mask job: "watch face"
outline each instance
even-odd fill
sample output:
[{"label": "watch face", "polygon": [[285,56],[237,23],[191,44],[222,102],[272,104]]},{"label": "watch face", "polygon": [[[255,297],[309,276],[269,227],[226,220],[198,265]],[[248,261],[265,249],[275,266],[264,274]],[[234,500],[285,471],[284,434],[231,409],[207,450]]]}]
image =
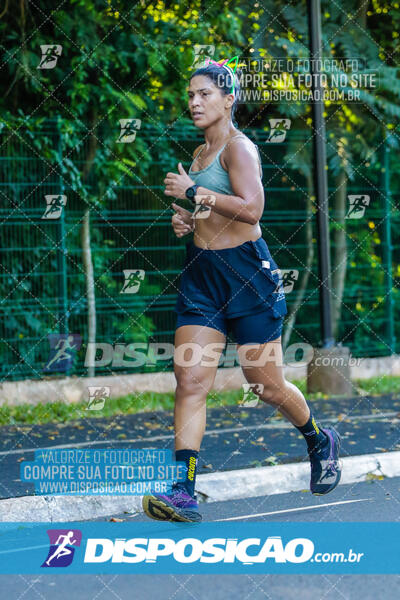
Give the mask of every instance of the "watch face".
[{"label": "watch face", "polygon": [[188,189],[186,193],[189,198],[193,198],[194,194],[194,191],[192,187],[188,188]]}]

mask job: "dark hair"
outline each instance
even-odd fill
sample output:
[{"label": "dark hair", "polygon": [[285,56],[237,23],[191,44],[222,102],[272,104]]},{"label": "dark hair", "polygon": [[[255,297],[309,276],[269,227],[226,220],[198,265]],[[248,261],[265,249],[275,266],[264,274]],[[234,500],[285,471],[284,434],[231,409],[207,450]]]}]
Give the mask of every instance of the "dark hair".
[{"label": "dark hair", "polygon": [[237,108],[240,89],[240,73],[238,68],[233,75],[231,69],[224,67],[220,67],[211,63],[206,66],[199,68],[190,76],[190,80],[197,75],[203,75],[209,77],[218,88],[222,91],[225,96],[231,93],[232,85],[234,85],[235,98],[231,110],[231,117],[234,124],[237,128],[238,125],[234,117]]}]

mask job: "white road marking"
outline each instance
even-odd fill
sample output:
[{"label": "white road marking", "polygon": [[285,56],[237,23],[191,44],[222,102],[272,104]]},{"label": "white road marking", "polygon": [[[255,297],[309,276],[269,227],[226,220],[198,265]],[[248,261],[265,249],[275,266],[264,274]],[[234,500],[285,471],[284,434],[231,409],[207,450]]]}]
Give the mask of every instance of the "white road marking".
[{"label": "white road marking", "polygon": [[31,550],[45,548],[49,549],[49,545],[48,543],[44,545],[31,546],[27,547],[18,548],[3,550],[0,551],[0,554],[6,554],[18,552]]},{"label": "white road marking", "polygon": [[274,515],[304,510],[318,509],[330,506],[366,501],[373,500],[371,499],[357,499],[355,500],[341,501],[329,503],[318,505],[313,505],[302,507],[287,509],[276,511],[244,515],[239,516],[221,519],[217,519],[216,522],[222,521],[226,521],[237,520],[247,518],[251,518],[263,516]]}]

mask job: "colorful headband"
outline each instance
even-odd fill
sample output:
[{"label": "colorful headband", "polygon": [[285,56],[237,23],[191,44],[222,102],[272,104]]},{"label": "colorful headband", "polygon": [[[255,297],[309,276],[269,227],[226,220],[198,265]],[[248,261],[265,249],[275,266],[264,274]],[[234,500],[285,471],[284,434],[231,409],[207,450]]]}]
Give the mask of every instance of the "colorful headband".
[{"label": "colorful headband", "polygon": [[[238,64],[238,56],[236,56],[231,59],[222,59],[222,61],[221,62],[217,62],[213,60],[208,57],[205,59],[209,62],[206,62],[205,66],[207,66],[211,63],[212,63],[220,67],[226,68],[231,75],[233,84],[232,85],[232,89],[231,93],[235,96],[234,83],[234,78],[235,74]],[[234,70],[229,66],[229,63],[236,59]]]}]

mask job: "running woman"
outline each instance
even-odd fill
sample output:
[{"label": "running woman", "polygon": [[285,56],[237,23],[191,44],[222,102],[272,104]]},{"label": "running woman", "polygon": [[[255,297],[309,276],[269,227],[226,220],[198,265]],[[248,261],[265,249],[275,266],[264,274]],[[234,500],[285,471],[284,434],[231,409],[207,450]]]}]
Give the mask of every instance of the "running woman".
[{"label": "running woman", "polygon": [[[206,397],[212,388],[218,366],[218,359],[210,366],[210,348],[223,351],[229,330],[233,333],[241,366],[246,380],[251,384],[263,384],[256,386],[258,397],[278,410],[304,435],[311,466],[310,491],[318,496],[330,492],[338,485],[341,475],[341,465],[339,460],[340,436],[333,427],[322,428],[317,423],[301,391],[284,377],[281,337],[283,319],[287,309],[278,267],[271,255],[259,224],[264,208],[261,161],[258,148],[232,124],[240,86],[238,77],[228,65],[214,63],[198,69],[191,75],[188,93],[188,104],[195,126],[204,131],[205,143],[194,151],[192,164],[188,172],[178,163],[179,173],[166,173],[164,194],[183,200],[189,198],[195,207],[194,214],[200,209],[208,211],[204,218],[194,218],[191,212],[174,203],[172,221],[174,233],[179,237],[194,231],[193,241],[186,242],[186,260],[182,271],[176,308],[177,318],[175,337],[174,370],[177,382],[174,415],[175,441],[175,459],[186,464],[186,481],[174,482],[170,494],[152,494],[143,497],[143,509],[148,516],[156,520],[201,521],[195,488],[196,472],[199,452],[206,425]],[[205,355],[195,365],[187,367],[177,351],[183,344],[196,345]]]}]

